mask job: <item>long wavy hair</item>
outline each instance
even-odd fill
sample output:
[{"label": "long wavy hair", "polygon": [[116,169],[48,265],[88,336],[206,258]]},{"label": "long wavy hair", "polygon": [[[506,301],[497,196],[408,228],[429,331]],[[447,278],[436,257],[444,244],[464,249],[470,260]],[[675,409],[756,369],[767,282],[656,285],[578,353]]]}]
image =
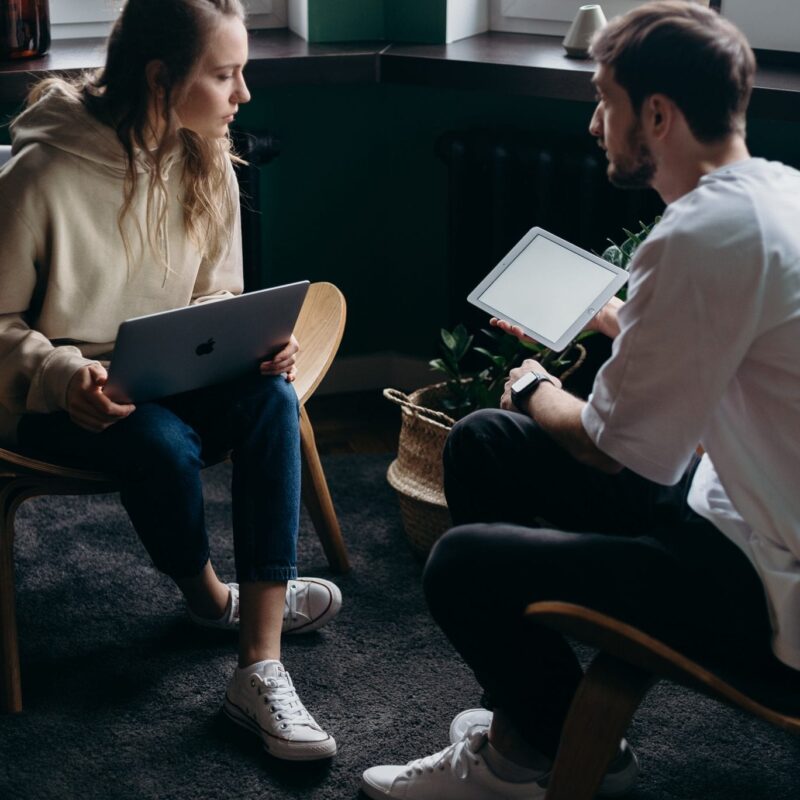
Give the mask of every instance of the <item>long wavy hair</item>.
[{"label": "long wavy hair", "polygon": [[[147,190],[147,239],[154,254],[161,260],[155,239],[157,230],[164,224],[167,206],[164,170],[166,160],[179,144],[183,149],[183,205],[185,226],[190,239],[205,258],[218,259],[231,243],[230,228],[237,202],[228,183],[228,162],[241,163],[232,148],[229,136],[210,139],[180,127],[175,110],[187,93],[212,34],[223,15],[246,19],[241,0],[127,0],[109,36],[105,66],[71,82],[72,89],[80,95],[91,114],[114,129],[126,155],[126,173],[118,222],[130,263],[130,247],[122,222],[131,208],[137,189],[137,164],[145,164],[149,178]],[[154,98],[148,82],[147,65],[154,61],[161,62],[158,97]],[[36,101],[59,79],[46,79],[33,88],[28,98],[28,105]],[[154,125],[153,108],[158,108],[158,136]],[[142,239],[140,220],[134,220]]]}]

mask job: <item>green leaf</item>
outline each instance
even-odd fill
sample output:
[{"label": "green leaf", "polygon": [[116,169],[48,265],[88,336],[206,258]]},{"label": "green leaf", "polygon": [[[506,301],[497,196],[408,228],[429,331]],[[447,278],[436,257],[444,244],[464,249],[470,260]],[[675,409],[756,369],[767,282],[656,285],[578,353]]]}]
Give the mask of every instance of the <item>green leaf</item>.
[{"label": "green leaf", "polygon": [[501,355],[497,355],[492,353],[486,349],[481,347],[475,347],[474,349],[476,353],[478,353],[490,359],[491,362],[497,366],[504,367],[508,360]]},{"label": "green leaf", "polygon": [[473,336],[468,336],[466,339],[459,342],[456,349],[455,356],[460,362],[463,358],[469,350],[472,345],[473,340]]},{"label": "green leaf", "polygon": [[446,397],[442,399],[442,405],[447,411],[456,412],[461,409],[465,407],[464,401],[454,400]]},{"label": "green leaf", "polygon": [[615,244],[613,244],[605,250],[602,255],[602,258],[617,266],[622,267],[625,257],[623,251]]}]

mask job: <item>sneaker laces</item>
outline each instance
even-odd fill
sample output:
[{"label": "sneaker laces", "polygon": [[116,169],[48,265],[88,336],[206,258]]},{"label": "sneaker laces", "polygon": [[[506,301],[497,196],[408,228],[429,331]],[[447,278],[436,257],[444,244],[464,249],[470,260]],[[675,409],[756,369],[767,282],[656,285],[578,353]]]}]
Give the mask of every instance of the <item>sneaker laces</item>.
[{"label": "sneaker laces", "polygon": [[284,613],[284,619],[288,618],[294,621],[297,619],[297,584],[292,581],[289,585],[289,590],[286,594],[286,599]]},{"label": "sneaker laces", "polygon": [[408,778],[414,773],[419,774],[426,772],[432,773],[436,769],[445,769],[448,765],[456,777],[462,780],[467,778],[472,764],[476,765],[480,763],[477,753],[484,744],[486,737],[486,730],[475,726],[467,732],[464,738],[441,751],[429,756],[411,761],[406,765]]},{"label": "sneaker laces", "polygon": [[284,672],[283,676],[275,677],[261,678],[261,684],[257,690],[259,696],[264,695],[264,703],[270,707],[270,711],[281,724],[280,728],[285,729],[292,725],[305,725],[319,731],[322,730],[307,710],[298,696],[288,673]]},{"label": "sneaker laces", "polygon": [[240,601],[238,584],[228,584],[230,594],[229,597],[229,607],[226,621],[230,624],[238,624],[240,617]]}]

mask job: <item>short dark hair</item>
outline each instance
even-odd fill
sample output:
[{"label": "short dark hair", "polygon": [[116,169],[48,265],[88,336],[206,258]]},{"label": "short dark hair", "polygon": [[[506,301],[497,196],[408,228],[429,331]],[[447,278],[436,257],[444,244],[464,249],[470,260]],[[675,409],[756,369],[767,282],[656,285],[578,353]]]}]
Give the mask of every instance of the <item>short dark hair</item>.
[{"label": "short dark hair", "polygon": [[682,0],[661,0],[643,5],[613,20],[598,33],[591,46],[591,54],[599,64],[613,68],[615,81],[626,90],[636,113],[640,113],[642,104],[647,97],[659,93],[668,96],[683,113],[692,132],[701,141],[708,143],[718,141],[733,133],[744,134],[746,111],[752,89],[755,66],[754,55],[744,35],[731,23],[714,11],[695,3]]}]

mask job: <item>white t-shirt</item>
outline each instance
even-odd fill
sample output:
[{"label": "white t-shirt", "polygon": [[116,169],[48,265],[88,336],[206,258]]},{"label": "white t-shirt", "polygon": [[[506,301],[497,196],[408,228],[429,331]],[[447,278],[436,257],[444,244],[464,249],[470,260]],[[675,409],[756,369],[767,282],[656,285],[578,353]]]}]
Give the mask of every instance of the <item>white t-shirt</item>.
[{"label": "white t-shirt", "polygon": [[614,342],[611,359],[602,367],[581,417],[584,427],[598,448],[632,470],[658,483],[673,484],[680,478],[699,442],[706,451],[691,486],[688,503],[696,512],[713,523],[748,555],[761,577],[769,601],[776,657],[800,670],[800,172],[777,163],[750,158],[704,176],[695,189],[672,204],[634,258],[627,302],[619,314],[621,332]]}]

